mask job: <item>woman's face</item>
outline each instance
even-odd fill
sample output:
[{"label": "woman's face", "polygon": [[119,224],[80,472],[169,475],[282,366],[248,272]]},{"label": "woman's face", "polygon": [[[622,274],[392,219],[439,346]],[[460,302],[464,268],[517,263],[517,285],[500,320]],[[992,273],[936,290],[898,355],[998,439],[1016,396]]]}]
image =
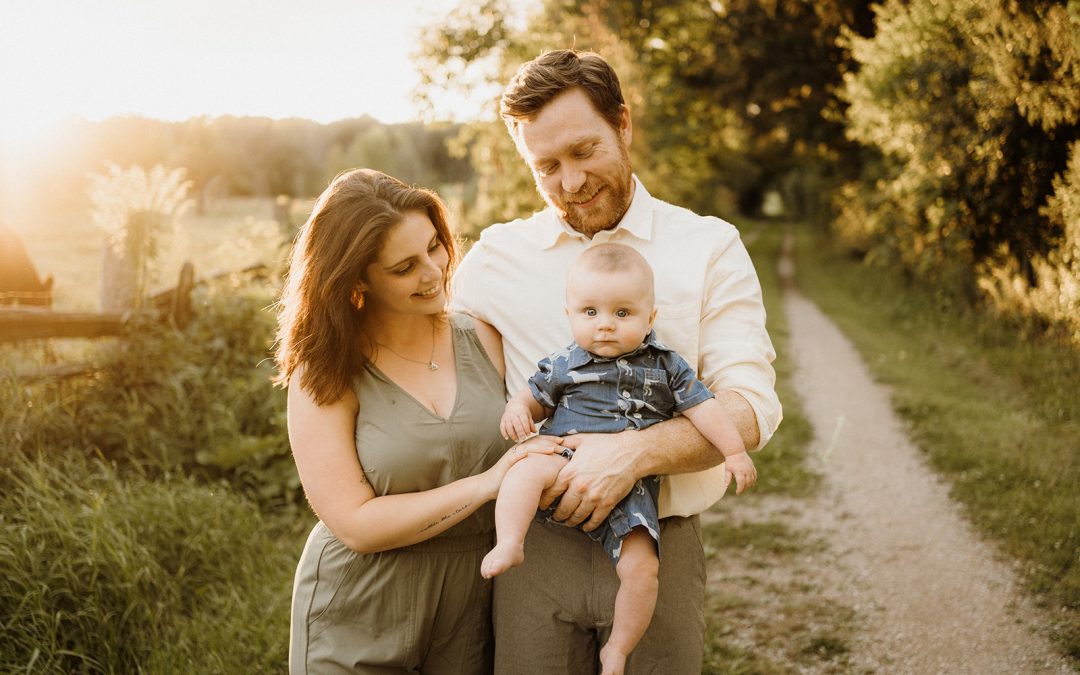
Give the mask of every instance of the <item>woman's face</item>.
[{"label": "woman's face", "polygon": [[438,239],[436,229],[427,214],[421,211],[405,213],[402,221],[390,229],[375,261],[368,266],[366,273],[367,281],[360,284],[359,289],[364,292],[364,306],[370,313],[433,314],[443,311],[447,301],[444,286],[444,277],[449,259],[448,251]]}]

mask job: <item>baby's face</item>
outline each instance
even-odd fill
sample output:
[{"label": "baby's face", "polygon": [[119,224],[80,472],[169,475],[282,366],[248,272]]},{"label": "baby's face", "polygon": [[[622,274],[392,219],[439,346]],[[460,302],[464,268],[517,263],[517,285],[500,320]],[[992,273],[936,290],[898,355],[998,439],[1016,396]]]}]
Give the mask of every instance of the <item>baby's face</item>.
[{"label": "baby's face", "polygon": [[610,358],[633,351],[641,344],[651,328],[655,315],[654,292],[649,281],[640,275],[627,271],[602,272],[590,269],[578,269],[571,275],[567,292],[567,311],[573,336],[578,345],[597,356]]}]

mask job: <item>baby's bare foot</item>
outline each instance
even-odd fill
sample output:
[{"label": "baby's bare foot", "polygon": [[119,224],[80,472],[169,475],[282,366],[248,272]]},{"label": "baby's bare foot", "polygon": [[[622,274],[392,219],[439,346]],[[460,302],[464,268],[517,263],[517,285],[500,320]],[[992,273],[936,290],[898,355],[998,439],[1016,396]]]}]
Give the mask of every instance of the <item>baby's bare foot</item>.
[{"label": "baby's bare foot", "polygon": [[522,544],[506,543],[498,543],[484,558],[481,565],[481,575],[485,578],[491,578],[521,564],[524,560],[524,549]]},{"label": "baby's bare foot", "polygon": [[628,655],[615,649],[612,645],[609,644],[600,650],[601,671],[601,675],[623,675],[626,661]]}]

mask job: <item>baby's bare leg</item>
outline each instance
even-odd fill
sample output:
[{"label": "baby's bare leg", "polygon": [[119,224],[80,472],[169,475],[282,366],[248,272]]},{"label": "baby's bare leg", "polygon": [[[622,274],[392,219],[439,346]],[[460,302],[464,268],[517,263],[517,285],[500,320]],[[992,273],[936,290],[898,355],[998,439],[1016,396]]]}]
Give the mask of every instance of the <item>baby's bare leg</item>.
[{"label": "baby's bare leg", "polygon": [[481,575],[485,578],[491,578],[521,563],[524,559],[523,543],[530,524],[536,512],[541,493],[554,482],[559,472],[568,461],[563,455],[532,454],[514,464],[508,471],[501,484],[495,507],[495,516],[497,543],[481,562]]},{"label": "baby's bare leg", "polygon": [[616,568],[620,583],[615,600],[612,630],[609,639],[600,652],[602,675],[621,675],[624,671],[626,659],[643,636],[650,623],[655,608],[658,589],[658,560],[655,542],[643,528],[637,527],[623,539],[619,561]]}]

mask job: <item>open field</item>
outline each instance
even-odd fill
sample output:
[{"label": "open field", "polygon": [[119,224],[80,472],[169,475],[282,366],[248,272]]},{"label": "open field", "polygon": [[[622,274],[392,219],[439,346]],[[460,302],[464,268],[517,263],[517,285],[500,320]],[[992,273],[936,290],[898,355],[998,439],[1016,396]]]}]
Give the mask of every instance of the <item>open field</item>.
[{"label": "open field", "polygon": [[[242,268],[257,262],[274,263],[280,256],[277,245],[292,235],[292,230],[275,225],[273,200],[266,198],[228,198],[213,201],[202,216],[189,208],[179,223],[175,243],[162,258],[155,288],[166,288],[174,286],[182,263],[187,259],[194,263],[197,277]],[[17,228],[41,277],[54,276],[54,309],[64,311],[98,311],[105,236],[102,231],[93,224],[88,213],[76,212],[54,213],[30,226],[24,223]],[[295,225],[305,219],[312,202],[295,200],[290,218]]]}]

